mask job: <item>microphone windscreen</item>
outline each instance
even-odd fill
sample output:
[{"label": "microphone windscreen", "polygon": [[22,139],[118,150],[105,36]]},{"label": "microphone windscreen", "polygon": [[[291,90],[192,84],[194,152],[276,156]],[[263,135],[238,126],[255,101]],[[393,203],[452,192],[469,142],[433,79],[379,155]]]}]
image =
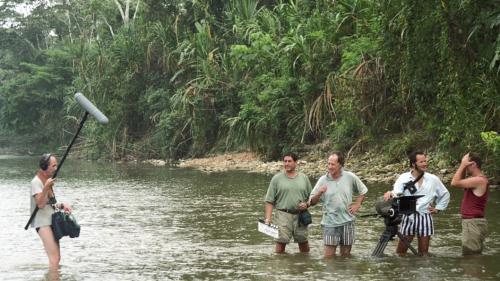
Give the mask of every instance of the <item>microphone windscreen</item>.
[{"label": "microphone windscreen", "polygon": [[80,93],[75,93],[75,98],[80,105],[91,115],[95,117],[100,123],[104,124],[108,123],[108,118],[96,107],[82,94]]}]

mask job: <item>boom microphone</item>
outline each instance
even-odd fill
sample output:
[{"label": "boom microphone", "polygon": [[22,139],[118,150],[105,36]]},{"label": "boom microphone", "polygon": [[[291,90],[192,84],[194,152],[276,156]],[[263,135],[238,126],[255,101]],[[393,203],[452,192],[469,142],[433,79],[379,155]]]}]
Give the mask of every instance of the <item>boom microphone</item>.
[{"label": "boom microphone", "polygon": [[86,111],[97,119],[99,123],[106,124],[108,123],[108,118],[96,107],[82,94],[80,93],[75,93],[75,98],[77,101]]}]

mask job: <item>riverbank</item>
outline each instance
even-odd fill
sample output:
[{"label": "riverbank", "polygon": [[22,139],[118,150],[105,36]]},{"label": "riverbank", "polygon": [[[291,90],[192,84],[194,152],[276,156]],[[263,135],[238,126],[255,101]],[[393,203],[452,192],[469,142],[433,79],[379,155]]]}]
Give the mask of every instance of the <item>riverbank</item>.
[{"label": "riverbank", "polygon": [[[239,153],[228,153],[201,158],[180,160],[175,166],[182,168],[188,168],[197,169],[207,173],[221,172],[233,170],[240,170],[252,173],[274,174],[282,169],[282,161],[263,162],[256,154],[249,152],[241,152]],[[366,153],[350,157],[346,162],[345,169],[352,171],[358,175],[364,182],[371,183],[383,183],[392,184],[400,174],[408,169],[408,165],[406,161],[394,163],[385,163],[378,156],[373,153]],[[327,163],[325,155],[309,154],[298,160],[298,169],[312,178],[317,178],[326,172]],[[455,170],[451,167],[446,167],[444,161],[433,161],[430,154],[430,172],[439,176],[445,184],[449,184]],[[162,165],[167,164],[154,160],[149,160],[145,162],[155,165]]]}]

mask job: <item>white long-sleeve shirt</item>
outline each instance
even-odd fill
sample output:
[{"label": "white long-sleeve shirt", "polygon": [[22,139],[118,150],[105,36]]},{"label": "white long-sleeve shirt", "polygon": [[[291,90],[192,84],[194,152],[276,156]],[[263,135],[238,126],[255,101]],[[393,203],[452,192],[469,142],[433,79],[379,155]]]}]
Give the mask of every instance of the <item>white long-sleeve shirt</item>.
[{"label": "white long-sleeve shirt", "polygon": [[417,195],[423,195],[423,197],[417,199],[416,211],[422,214],[429,213],[428,207],[435,201],[435,208],[441,211],[447,208],[450,198],[449,192],[438,177],[430,173],[424,173],[422,185],[420,187],[416,182],[417,192],[412,195],[408,190],[404,190],[405,183],[416,180],[412,175],[411,172],[407,172],[400,175],[394,184],[392,194],[397,195],[403,193],[404,196]]}]

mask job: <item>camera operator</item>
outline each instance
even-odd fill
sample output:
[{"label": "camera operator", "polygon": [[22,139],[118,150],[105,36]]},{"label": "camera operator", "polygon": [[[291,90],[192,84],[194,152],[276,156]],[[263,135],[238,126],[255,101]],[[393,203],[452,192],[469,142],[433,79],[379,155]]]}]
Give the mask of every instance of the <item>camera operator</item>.
[{"label": "camera operator", "polygon": [[[428,167],[427,157],[423,151],[415,151],[409,154],[409,163],[412,171],[401,174],[396,181],[391,192],[389,191],[384,194],[384,201],[400,195],[409,196],[423,195],[423,197],[417,199],[416,208],[416,212],[409,215],[403,215],[400,230],[406,241],[411,242],[416,234],[418,241],[418,254],[427,256],[430,242],[430,238],[434,231],[432,215],[446,209],[451,195],[438,177],[430,173],[426,172]],[[403,241],[399,241],[396,252],[400,255],[406,254],[408,248]],[[434,201],[435,207],[430,206]]]}]

